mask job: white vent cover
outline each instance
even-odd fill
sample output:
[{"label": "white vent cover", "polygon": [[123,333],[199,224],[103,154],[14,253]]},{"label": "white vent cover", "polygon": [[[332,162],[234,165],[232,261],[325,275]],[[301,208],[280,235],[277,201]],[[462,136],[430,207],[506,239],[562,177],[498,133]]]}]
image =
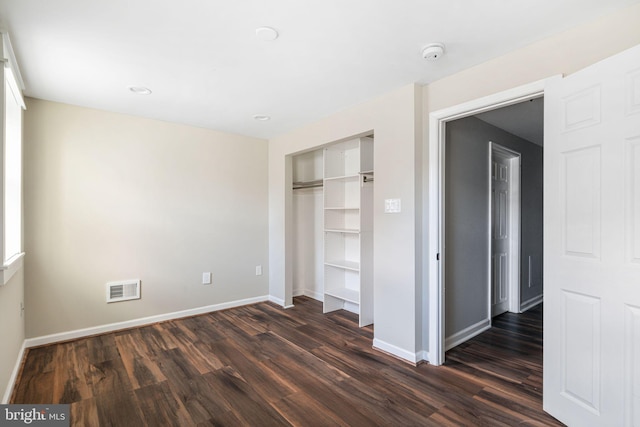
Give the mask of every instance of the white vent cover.
[{"label": "white vent cover", "polygon": [[135,299],[140,299],[140,279],[134,280],[127,280],[115,282],[110,282],[106,284],[106,293],[107,303],[123,301]]}]

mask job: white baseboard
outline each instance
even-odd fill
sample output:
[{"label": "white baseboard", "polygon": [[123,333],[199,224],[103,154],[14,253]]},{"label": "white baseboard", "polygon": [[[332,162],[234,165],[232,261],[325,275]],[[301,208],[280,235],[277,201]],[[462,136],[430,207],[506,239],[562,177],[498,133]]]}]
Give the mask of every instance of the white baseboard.
[{"label": "white baseboard", "polygon": [[520,313],[522,313],[530,309],[543,302],[543,295],[539,295],[537,296],[532,298],[520,304]]},{"label": "white baseboard", "polygon": [[24,355],[25,349],[25,343],[24,341],[18,353],[16,362],[5,391],[4,395],[2,399],[1,404],[8,404],[19,372]]},{"label": "white baseboard", "polygon": [[269,295],[268,297],[268,301],[281,306],[284,307],[285,304],[284,299],[282,299]]},{"label": "white baseboard", "polygon": [[322,302],[324,301],[324,297],[323,293],[314,291],[313,290],[305,289],[303,292],[304,295],[311,298],[316,300]]},{"label": "white baseboard", "polygon": [[415,364],[420,360],[417,354],[406,350],[378,339],[374,338],[373,341],[373,348],[382,351],[399,358],[409,362]]},{"label": "white baseboard", "polygon": [[445,338],[445,351],[446,351],[474,337],[487,330],[491,327],[491,319],[485,319],[464,329],[456,333],[449,337]]},{"label": "white baseboard", "polygon": [[434,366],[439,366],[434,363],[434,362],[437,358],[435,356],[431,351],[426,351],[428,352],[424,352],[426,357],[424,359],[425,361]]},{"label": "white baseboard", "polygon": [[268,301],[280,306],[285,309],[293,308],[294,306],[293,304],[289,305],[285,305],[285,304],[284,300],[270,295],[268,297]]},{"label": "white baseboard", "polygon": [[31,338],[25,340],[25,347],[28,348],[95,335],[133,327],[142,326],[168,320],[170,320],[227,309],[252,304],[266,301],[271,299],[271,297],[265,296],[257,297],[217,304],[180,311],[114,323],[71,331],[53,334],[39,337]]},{"label": "white baseboard", "polygon": [[324,298],[324,296],[322,292],[318,292],[308,289],[295,289],[293,292],[293,297],[304,296],[306,296],[319,301],[322,302]]}]

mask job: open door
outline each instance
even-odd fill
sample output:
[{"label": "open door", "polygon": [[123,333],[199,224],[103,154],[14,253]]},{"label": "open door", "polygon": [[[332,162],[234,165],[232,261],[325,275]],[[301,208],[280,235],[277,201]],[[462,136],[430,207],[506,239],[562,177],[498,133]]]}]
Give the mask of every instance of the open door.
[{"label": "open door", "polygon": [[545,89],[544,212],[544,410],[570,426],[640,426],[640,45],[565,78],[554,79]]},{"label": "open door", "polygon": [[520,155],[492,142],[491,147],[491,281],[491,318],[509,311],[520,312],[520,282],[519,278],[520,270],[519,264],[520,256]]}]

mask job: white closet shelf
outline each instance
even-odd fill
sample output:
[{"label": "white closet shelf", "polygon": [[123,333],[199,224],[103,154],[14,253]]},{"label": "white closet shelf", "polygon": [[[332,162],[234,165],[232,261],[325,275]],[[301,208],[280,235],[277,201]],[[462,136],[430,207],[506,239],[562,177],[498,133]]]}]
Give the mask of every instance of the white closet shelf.
[{"label": "white closet shelf", "polygon": [[342,309],[358,314],[360,327],[373,323],[373,237],[371,231],[373,227],[373,139],[368,137],[360,137],[326,146],[323,161],[324,183],[323,187],[324,261],[324,291],[323,312],[327,313]]},{"label": "white closet shelf", "polygon": [[360,269],[360,263],[358,262],[343,260],[331,260],[325,262],[325,265],[342,269],[356,271],[357,273]]},{"label": "white closet shelf", "polygon": [[359,234],[361,230],[357,229],[343,229],[329,228],[331,229],[326,229],[324,230],[325,232],[336,233],[358,234]]},{"label": "white closet shelf", "polygon": [[337,288],[324,291],[326,295],[346,301],[356,304],[359,304],[360,299],[360,295],[359,291],[350,289],[342,288]]}]

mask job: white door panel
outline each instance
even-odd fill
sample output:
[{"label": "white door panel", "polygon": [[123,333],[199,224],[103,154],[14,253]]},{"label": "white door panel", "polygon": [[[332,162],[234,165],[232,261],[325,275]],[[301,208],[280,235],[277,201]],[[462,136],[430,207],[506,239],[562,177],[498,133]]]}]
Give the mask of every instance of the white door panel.
[{"label": "white door panel", "polygon": [[510,184],[509,180],[510,174],[510,160],[503,155],[499,155],[493,152],[492,157],[492,188],[491,193],[492,215],[492,263],[491,316],[494,317],[509,310],[509,257],[513,255],[510,252],[510,225],[509,221],[510,215],[510,204],[509,196]]},{"label": "white door panel", "polygon": [[626,244],[626,253],[628,262],[636,264],[640,264],[640,137],[627,139],[626,156],[627,162],[625,166],[625,171],[626,175],[625,180],[628,184],[626,190],[626,224],[628,232],[626,235],[627,239]]},{"label": "white door panel", "polygon": [[544,285],[545,302],[544,327],[544,409],[570,426],[640,426],[640,45],[563,79],[554,79],[545,90],[544,205]]}]

